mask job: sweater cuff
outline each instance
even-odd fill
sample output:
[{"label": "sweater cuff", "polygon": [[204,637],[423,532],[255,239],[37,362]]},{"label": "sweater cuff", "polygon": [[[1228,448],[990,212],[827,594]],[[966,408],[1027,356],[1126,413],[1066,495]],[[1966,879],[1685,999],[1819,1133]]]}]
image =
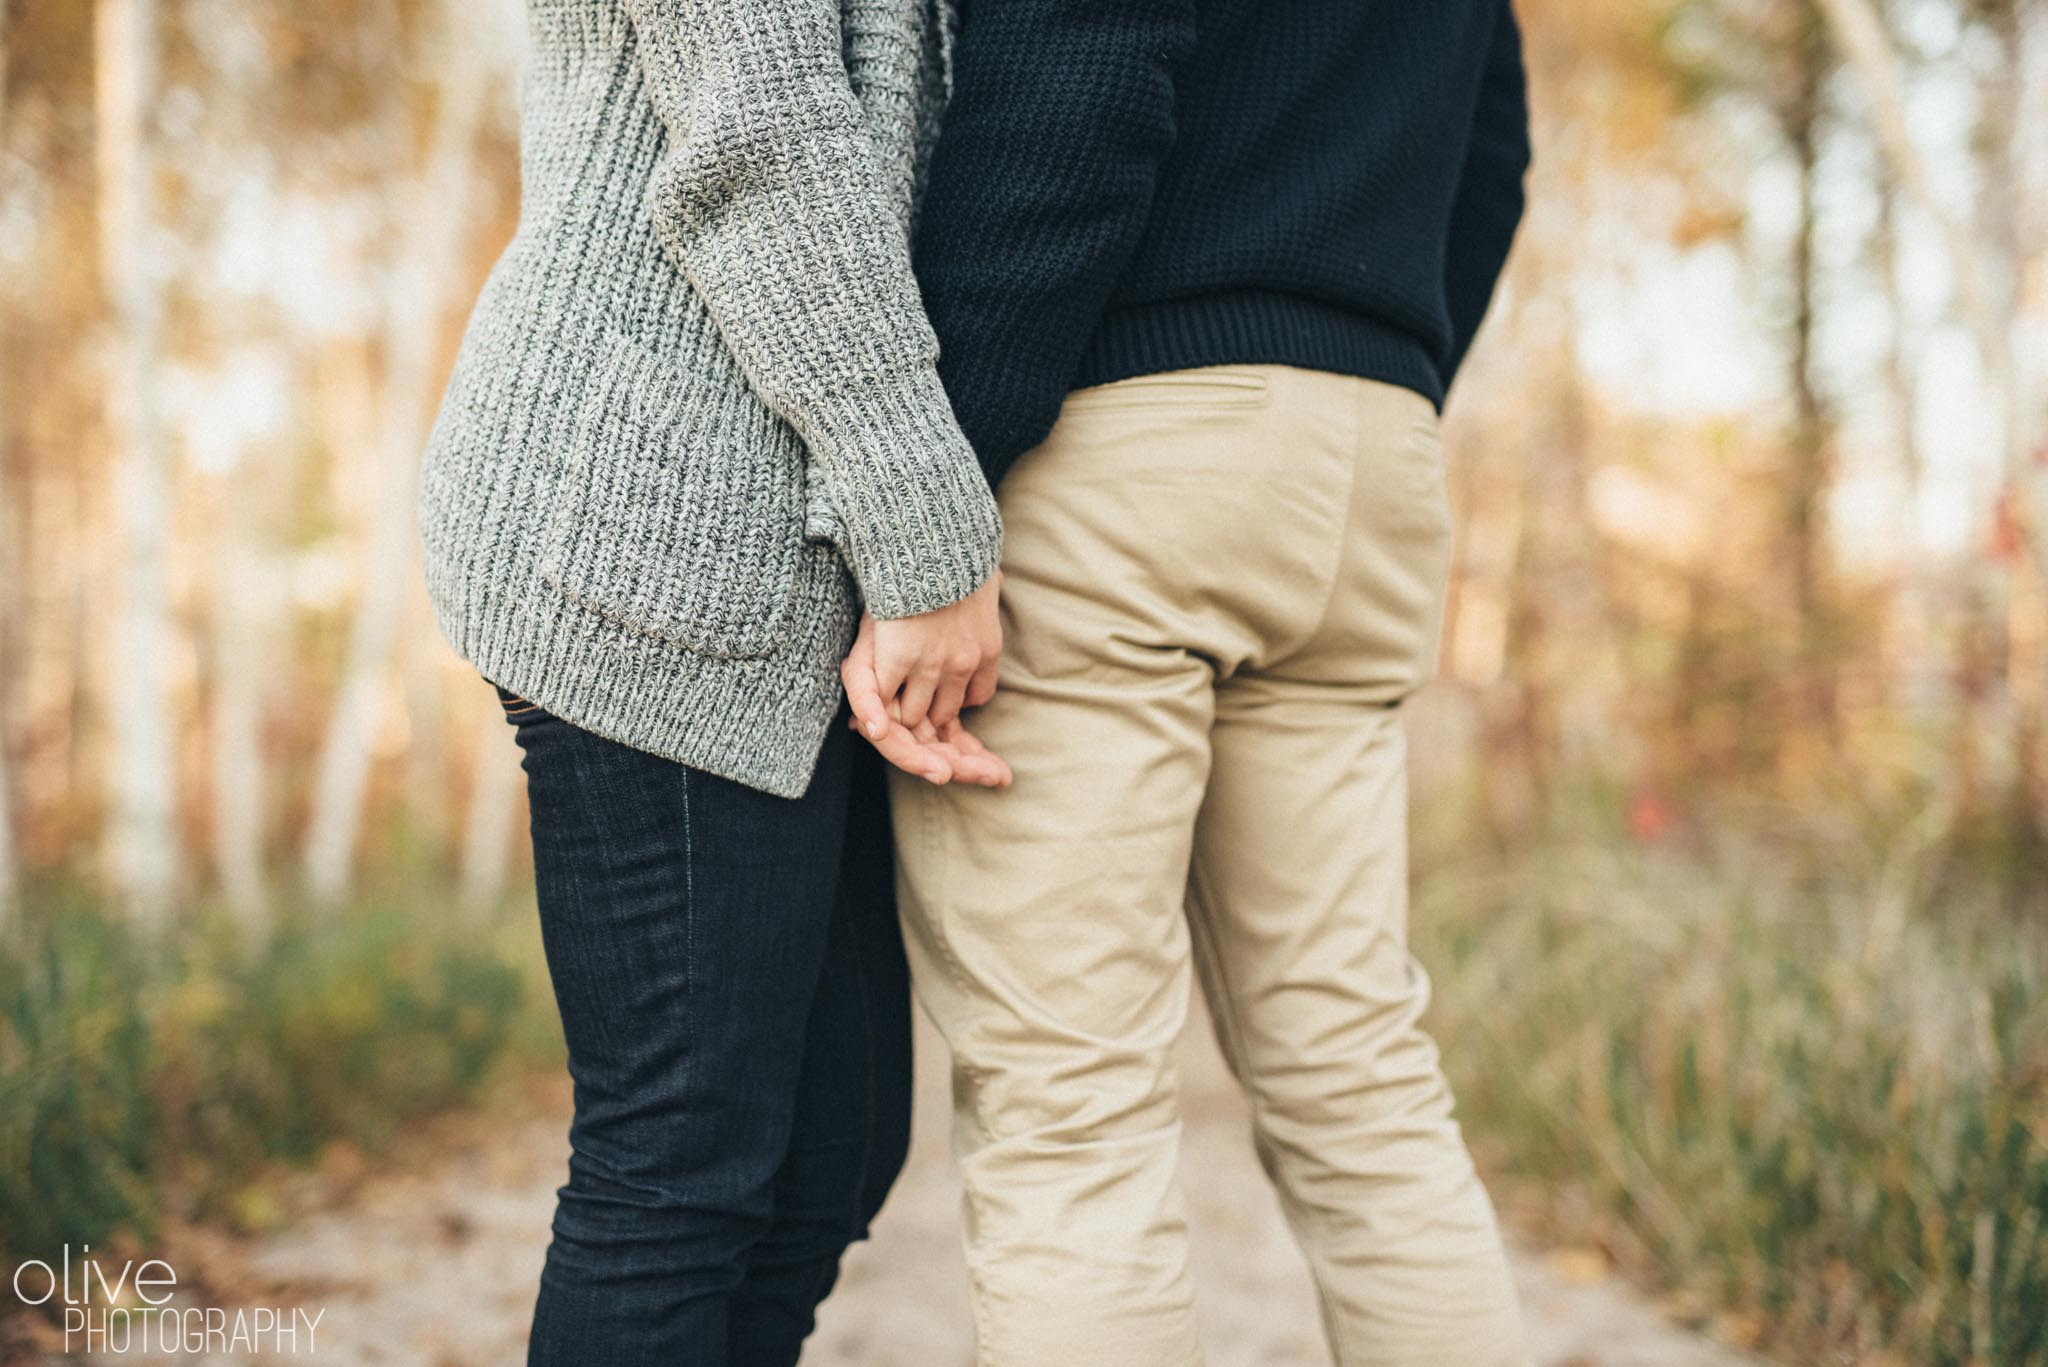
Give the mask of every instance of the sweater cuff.
[{"label": "sweater cuff", "polygon": [[881,620],[931,612],[963,599],[987,582],[998,566],[1002,529],[993,493],[956,421],[935,368],[928,366],[876,378],[806,407],[805,437],[822,471],[840,523],[840,545],[870,614]]}]

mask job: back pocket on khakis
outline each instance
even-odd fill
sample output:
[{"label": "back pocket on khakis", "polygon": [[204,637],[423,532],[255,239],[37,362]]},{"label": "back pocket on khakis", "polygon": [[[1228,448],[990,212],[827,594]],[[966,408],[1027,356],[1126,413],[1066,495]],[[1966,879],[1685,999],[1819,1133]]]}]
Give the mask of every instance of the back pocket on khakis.
[{"label": "back pocket on khakis", "polygon": [[772,653],[788,636],[803,532],[804,494],[803,451],[793,433],[747,395],[708,396],[637,343],[612,335],[580,401],[560,501],[550,515],[539,562],[543,579],[568,599],[630,630],[715,657],[756,658]]}]

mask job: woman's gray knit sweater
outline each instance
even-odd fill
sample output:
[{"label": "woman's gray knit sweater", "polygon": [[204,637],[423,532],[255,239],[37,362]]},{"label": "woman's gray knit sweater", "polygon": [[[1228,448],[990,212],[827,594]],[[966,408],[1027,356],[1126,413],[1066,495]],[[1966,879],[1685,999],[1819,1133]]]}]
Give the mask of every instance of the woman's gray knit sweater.
[{"label": "woman's gray knit sweater", "polygon": [[477,302],[425,457],[420,507],[429,594],[447,637],[487,678],[590,731],[788,797],[803,792],[840,697],[837,673],[863,601],[878,618],[920,614],[965,597],[994,571],[1001,537],[993,498],[949,409],[907,251],[911,206],[943,103],[952,21],[949,0],[529,0],[531,64],[521,99],[521,224]]}]

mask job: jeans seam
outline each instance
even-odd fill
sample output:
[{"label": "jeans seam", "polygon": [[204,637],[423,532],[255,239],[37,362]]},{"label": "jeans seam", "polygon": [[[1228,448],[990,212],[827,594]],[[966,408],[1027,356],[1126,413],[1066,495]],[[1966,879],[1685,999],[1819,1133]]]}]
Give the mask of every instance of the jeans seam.
[{"label": "jeans seam", "polygon": [[694,997],[698,954],[696,939],[697,924],[694,885],[694,840],[690,798],[692,769],[688,766],[681,766],[681,779],[683,831],[683,861],[685,888],[684,917],[685,958],[684,967],[684,991]]},{"label": "jeans seam", "polygon": [[848,1241],[863,1233],[868,1178],[875,1151],[876,1128],[878,1123],[877,1076],[879,1065],[875,1048],[875,1035],[868,979],[863,951],[865,946],[859,933],[857,917],[849,916],[849,934],[854,938],[852,967],[856,994],[859,1002],[864,1050],[867,1064],[865,1082],[866,1113],[862,1130],[862,1151],[859,1182],[847,1227]]}]

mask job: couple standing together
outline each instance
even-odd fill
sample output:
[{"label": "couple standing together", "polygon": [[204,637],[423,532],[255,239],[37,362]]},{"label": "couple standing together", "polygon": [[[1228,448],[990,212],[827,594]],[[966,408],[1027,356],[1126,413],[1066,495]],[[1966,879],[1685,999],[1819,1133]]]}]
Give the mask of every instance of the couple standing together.
[{"label": "couple standing together", "polygon": [[1519,38],[1508,0],[531,0],[519,229],[477,302],[424,466],[422,517],[430,595],[450,640],[497,689],[525,757],[542,930],[576,1089],[572,1144],[529,1344],[534,1364],[787,1366],[902,1163],[908,1134],[910,982],[950,1046],[979,1360],[997,1367],[1179,1367],[1199,1361],[1177,1158],[1175,1047],[1197,974],[1227,1060],[1253,1101],[1256,1145],[1311,1267],[1339,1364],[1488,1364],[1522,1361],[1515,1302],[1493,1213],[1462,1143],[1434,1046],[1418,1025],[1429,984],[1407,950],[1402,702],[1432,671],[1451,539],[1435,413],[1486,306],[1519,216],[1528,149]]}]

